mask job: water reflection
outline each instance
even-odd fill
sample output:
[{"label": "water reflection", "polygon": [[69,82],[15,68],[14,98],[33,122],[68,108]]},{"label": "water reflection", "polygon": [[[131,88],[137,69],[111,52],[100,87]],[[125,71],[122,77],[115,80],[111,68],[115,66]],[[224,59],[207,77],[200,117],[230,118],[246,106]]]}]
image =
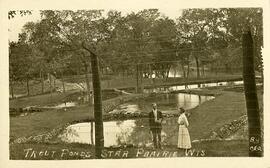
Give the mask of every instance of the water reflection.
[{"label": "water reflection", "polygon": [[[104,122],[104,146],[107,147],[114,146],[127,145],[132,144],[138,146],[151,146],[152,144],[151,134],[149,130],[148,121],[147,119],[138,119],[136,120],[114,121]],[[91,136],[90,132],[91,128],[91,123],[80,123],[69,126],[64,132],[58,137],[63,141],[70,143],[74,142],[78,143],[82,143],[91,144]],[[176,122],[176,118],[168,118],[164,120],[163,127],[161,135],[162,135],[162,140],[163,144],[174,144],[178,141],[176,135],[178,128]],[[95,137],[95,133],[93,130],[93,138]]]},{"label": "water reflection", "polygon": [[119,105],[119,107],[108,113],[122,113],[127,114],[136,113],[140,113],[140,109],[138,104],[123,104]]},{"label": "water reflection", "polygon": [[191,94],[177,94],[177,107],[184,107],[186,109],[190,109],[194,108],[199,105],[205,102],[214,98],[213,96],[202,96]]}]

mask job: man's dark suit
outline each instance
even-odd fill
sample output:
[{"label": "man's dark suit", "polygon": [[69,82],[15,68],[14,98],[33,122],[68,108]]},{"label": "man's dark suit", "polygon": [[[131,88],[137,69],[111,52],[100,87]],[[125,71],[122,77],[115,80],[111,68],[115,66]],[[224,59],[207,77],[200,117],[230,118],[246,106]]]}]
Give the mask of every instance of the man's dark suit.
[{"label": "man's dark suit", "polygon": [[[149,113],[149,126],[152,133],[154,146],[156,148],[161,148],[161,131],[162,127],[161,122],[159,123],[160,122],[155,122],[155,116],[153,110]],[[163,117],[161,111],[157,111],[157,120],[159,120],[161,119],[162,122]]]}]

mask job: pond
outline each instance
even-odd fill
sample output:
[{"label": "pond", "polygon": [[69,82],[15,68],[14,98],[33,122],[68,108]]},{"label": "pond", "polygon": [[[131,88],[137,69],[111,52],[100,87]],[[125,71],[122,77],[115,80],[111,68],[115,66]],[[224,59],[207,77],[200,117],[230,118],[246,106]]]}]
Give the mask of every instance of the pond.
[{"label": "pond", "polygon": [[192,94],[182,93],[167,93],[165,94],[157,94],[144,98],[136,100],[135,100],[122,104],[109,113],[126,113],[126,114],[130,113],[134,113],[147,112],[151,111],[153,102],[157,103],[158,109],[162,111],[164,113],[177,113],[177,109],[180,107],[184,107],[183,108],[188,110],[194,108],[199,105],[214,98],[214,96],[205,96]]},{"label": "pond", "polygon": [[[144,146],[152,146],[151,134],[149,128],[147,119],[138,119],[134,120],[114,121],[103,122],[104,130],[104,147],[119,146],[127,145]],[[66,129],[59,137],[62,141],[70,143],[77,143],[94,144],[95,135],[94,124],[93,122],[93,126],[92,139],[90,134],[91,127],[91,123],[87,122],[83,123],[73,124],[66,128]],[[176,122],[176,118],[166,118],[163,123],[163,127],[161,135],[163,144],[176,144],[177,140],[176,134],[178,129],[178,126]]]},{"label": "pond", "polygon": [[[214,99],[214,96],[203,96],[191,94],[181,93],[175,94],[159,94],[145,98],[128,102],[121,105],[109,113],[125,113],[123,114],[150,112],[152,107],[152,102],[156,102],[159,109],[164,113],[172,114],[174,113],[178,113],[177,108],[179,107],[183,107],[186,109],[191,109],[209,100]],[[138,146],[152,146],[151,135],[150,131],[147,118],[141,118],[134,120],[112,121],[104,122],[104,142],[106,147],[113,146],[130,145],[130,144]],[[70,143],[74,142],[81,143],[95,144],[90,140],[94,138],[94,123],[86,122],[71,125],[65,129],[65,131],[58,137],[63,141]],[[162,134],[162,140],[163,144],[176,144],[177,140],[177,132],[178,128],[177,119],[178,118],[173,117],[169,118],[164,118],[163,125]],[[192,136],[192,140],[197,138],[196,136]],[[91,126],[93,130],[92,133],[92,138],[91,137]]]}]

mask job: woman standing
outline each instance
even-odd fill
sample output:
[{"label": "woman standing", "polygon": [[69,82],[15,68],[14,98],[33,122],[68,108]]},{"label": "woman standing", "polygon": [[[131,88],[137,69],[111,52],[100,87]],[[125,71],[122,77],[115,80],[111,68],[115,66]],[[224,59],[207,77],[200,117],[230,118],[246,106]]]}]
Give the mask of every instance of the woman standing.
[{"label": "woman standing", "polygon": [[177,147],[180,149],[189,149],[191,148],[191,144],[189,132],[187,128],[189,125],[187,118],[185,114],[185,110],[183,108],[179,108],[180,114],[180,115],[178,119],[179,130],[178,137],[178,143]]}]

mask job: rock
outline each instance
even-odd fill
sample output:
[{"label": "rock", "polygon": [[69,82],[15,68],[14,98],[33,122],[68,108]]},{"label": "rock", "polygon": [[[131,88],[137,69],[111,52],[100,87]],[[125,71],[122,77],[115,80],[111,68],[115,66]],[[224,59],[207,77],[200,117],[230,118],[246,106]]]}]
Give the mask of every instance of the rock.
[{"label": "rock", "polygon": [[196,143],[201,141],[200,140],[193,140],[192,143]]},{"label": "rock", "polygon": [[213,131],[211,137],[210,135],[210,139],[217,139],[218,135],[217,133]]},{"label": "rock", "polygon": [[146,142],[145,147],[150,147],[154,145],[151,143],[147,143]]}]

